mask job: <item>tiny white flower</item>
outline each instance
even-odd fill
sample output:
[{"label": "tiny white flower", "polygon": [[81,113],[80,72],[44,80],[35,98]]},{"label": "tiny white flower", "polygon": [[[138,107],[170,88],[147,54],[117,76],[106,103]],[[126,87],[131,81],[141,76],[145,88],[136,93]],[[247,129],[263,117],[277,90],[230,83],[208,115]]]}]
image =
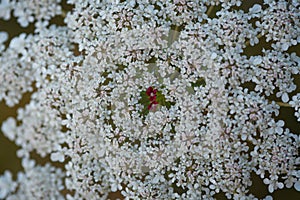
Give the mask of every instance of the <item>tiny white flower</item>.
[{"label": "tiny white flower", "polygon": [[6,41],[7,41],[8,37],[8,33],[3,31],[0,31],[0,44]]},{"label": "tiny white flower", "polygon": [[57,161],[62,162],[64,162],[65,158],[63,152],[55,152],[51,154],[50,159],[55,162]]},{"label": "tiny white flower", "polygon": [[300,181],[298,181],[294,184],[294,188],[298,191],[300,191]]},{"label": "tiny white flower", "polygon": [[257,13],[261,12],[262,7],[260,7],[262,6],[258,4],[254,4],[249,10],[250,13]]},{"label": "tiny white flower", "polygon": [[256,57],[253,62],[254,65],[258,65],[262,63],[262,59],[259,55],[259,57]]},{"label": "tiny white flower", "polygon": [[11,0],[2,0],[0,3],[0,18],[3,18],[5,20],[9,20],[11,16],[10,15],[11,10],[12,6],[12,2],[9,1]]},{"label": "tiny white flower", "polygon": [[268,195],[263,199],[266,200],[273,200],[273,197],[269,195]]},{"label": "tiny white flower", "polygon": [[289,97],[287,93],[286,92],[282,94],[281,98],[284,103],[288,102],[289,101]]}]

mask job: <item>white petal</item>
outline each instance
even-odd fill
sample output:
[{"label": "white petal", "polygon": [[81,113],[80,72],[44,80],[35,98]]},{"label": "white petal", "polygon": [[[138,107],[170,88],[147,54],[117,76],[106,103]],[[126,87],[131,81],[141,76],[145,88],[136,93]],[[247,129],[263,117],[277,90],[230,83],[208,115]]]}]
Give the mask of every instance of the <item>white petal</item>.
[{"label": "white petal", "polygon": [[282,46],[282,50],[284,51],[288,50],[289,46],[289,44],[288,43],[284,43]]},{"label": "white petal", "polygon": [[5,42],[8,38],[8,34],[5,32],[1,31],[0,34],[0,43],[1,43]]},{"label": "white petal", "polygon": [[266,200],[273,200],[273,197],[269,195],[264,198]]},{"label": "white petal", "polygon": [[287,93],[283,93],[282,97],[281,98],[284,103],[288,102],[289,101],[289,97]]},{"label": "white petal", "polygon": [[253,6],[253,7],[248,10],[252,13],[259,13],[260,12],[262,7],[260,6],[262,5],[256,4],[254,5]]},{"label": "white petal", "polygon": [[254,65],[257,65],[262,63],[262,59],[259,55],[259,57],[255,58],[253,62]]},{"label": "white petal", "polygon": [[279,189],[282,189],[284,186],[284,184],[280,182],[278,182],[277,185]]},{"label": "white petal", "polygon": [[112,192],[116,192],[118,188],[116,183],[115,183],[111,185],[111,190]]},{"label": "white petal", "polygon": [[63,152],[55,152],[51,154],[50,159],[55,162],[57,161],[62,162],[64,162],[64,158],[65,159],[63,154],[61,153]]},{"label": "white petal", "polygon": [[263,180],[264,184],[269,184],[270,182],[271,181],[267,178],[266,178]]},{"label": "white petal", "polygon": [[300,181],[298,181],[294,184],[294,188],[298,191],[300,191]]},{"label": "white petal", "polygon": [[278,126],[282,126],[280,127],[284,126],[284,121],[282,120],[280,120],[277,122]]},{"label": "white petal", "polygon": [[273,184],[270,184],[268,187],[268,191],[271,193],[275,192],[274,191],[274,187]]},{"label": "white petal", "polygon": [[211,55],[211,59],[214,59],[218,56],[217,55],[214,51]]},{"label": "white petal", "polygon": [[242,134],[241,137],[241,138],[244,142],[247,138],[247,135],[246,134]]},{"label": "white petal", "polygon": [[276,127],[275,132],[279,134],[280,136],[283,132],[283,129],[280,127]]},{"label": "white petal", "polygon": [[7,137],[11,140],[14,140],[15,139],[16,131],[16,122],[14,118],[10,117],[4,122],[3,123],[1,129],[2,131],[5,135]]}]

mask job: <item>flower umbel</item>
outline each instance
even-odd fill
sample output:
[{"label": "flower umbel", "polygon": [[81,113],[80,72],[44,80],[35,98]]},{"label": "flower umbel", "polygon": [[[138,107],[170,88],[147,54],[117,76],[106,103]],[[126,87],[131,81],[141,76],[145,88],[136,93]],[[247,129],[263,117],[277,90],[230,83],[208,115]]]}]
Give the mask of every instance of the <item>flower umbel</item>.
[{"label": "flower umbel", "polygon": [[[289,112],[300,120],[300,96],[297,78],[300,74],[299,44],[300,40],[299,1],[271,0],[258,1],[259,5],[249,1],[231,0],[194,1],[182,0],[132,0],[128,1],[102,0],[45,0],[41,1],[33,0],[0,0],[0,23],[13,16],[22,27],[29,27],[17,37],[15,31],[0,25],[0,111],[4,102],[8,107],[17,108],[17,116],[7,118],[2,124],[1,130],[6,137],[18,146],[17,156],[22,159],[23,170],[15,177],[9,172],[0,175],[0,199],[113,199],[110,194],[117,192],[120,199],[189,199],[215,199],[218,193],[224,193],[228,199],[256,199],[251,189],[254,176],[259,177],[271,192],[284,187],[300,190],[299,155],[300,139],[296,128],[287,120],[281,118],[284,106],[294,107]],[[22,99],[28,99],[28,103],[18,105]],[[276,98],[281,98],[282,102],[275,102]]]}]

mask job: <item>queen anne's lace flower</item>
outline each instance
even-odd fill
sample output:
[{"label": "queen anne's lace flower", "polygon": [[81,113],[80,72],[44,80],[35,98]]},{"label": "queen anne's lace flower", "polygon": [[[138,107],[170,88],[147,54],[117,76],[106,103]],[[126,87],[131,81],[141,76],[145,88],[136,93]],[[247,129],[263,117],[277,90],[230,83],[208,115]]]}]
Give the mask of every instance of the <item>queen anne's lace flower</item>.
[{"label": "queen anne's lace flower", "polygon": [[[7,170],[0,178],[0,199],[39,199],[47,197],[51,199],[108,199],[115,191],[127,199],[213,199],[217,193],[224,193],[228,199],[255,199],[249,191],[254,173],[258,175],[271,193],[284,187],[299,189],[299,136],[286,128],[287,122],[277,118],[281,106],[295,107],[295,115],[300,121],[300,94],[290,94],[297,90],[294,78],[300,71],[300,58],[294,53],[287,52],[288,48],[299,44],[299,3],[295,1],[277,1],[265,0],[262,5],[254,4],[248,9],[239,9],[242,1],[234,0],[195,1],[183,0],[166,1],[144,0],[117,1],[113,0],[67,0],[73,7],[68,11],[62,11],[60,0],[34,1],[10,1],[0,2],[0,18],[8,20],[11,12],[23,28],[33,23],[35,28],[34,32],[10,38],[5,32],[0,32],[0,99],[12,107],[19,103],[24,93],[30,92],[30,103],[18,109],[16,118],[9,117],[2,125],[1,129],[6,137],[16,143],[21,148],[16,153],[22,160],[23,171],[19,173],[15,181]],[[264,38],[273,45],[249,56],[245,53],[248,47],[258,45]],[[57,15],[64,17],[64,26],[55,25],[52,20]],[[34,162],[34,155],[42,157],[46,164]],[[283,102],[274,102],[276,96]]]}]

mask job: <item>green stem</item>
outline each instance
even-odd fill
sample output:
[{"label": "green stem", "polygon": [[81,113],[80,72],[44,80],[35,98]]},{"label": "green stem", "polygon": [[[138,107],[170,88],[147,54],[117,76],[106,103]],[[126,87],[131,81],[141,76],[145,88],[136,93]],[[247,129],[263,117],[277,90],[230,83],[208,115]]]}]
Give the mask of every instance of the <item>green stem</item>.
[{"label": "green stem", "polygon": [[173,29],[171,28],[169,33],[168,40],[168,46],[171,46],[176,39],[178,38],[179,34],[179,26],[175,26],[175,28]]},{"label": "green stem", "polygon": [[172,41],[171,39],[172,43],[176,40],[178,35],[180,34],[178,34],[179,32],[179,27],[177,26],[175,26],[174,33],[172,36]]},{"label": "green stem", "polygon": [[210,16],[211,12],[213,11],[214,7],[215,6],[211,5],[208,10],[207,12],[207,16]]},{"label": "green stem", "polygon": [[66,16],[68,11],[64,10],[63,9],[61,15],[64,19]]},{"label": "green stem", "polygon": [[277,104],[281,107],[291,107],[293,106],[287,103],[281,102],[276,102],[276,104]]}]

